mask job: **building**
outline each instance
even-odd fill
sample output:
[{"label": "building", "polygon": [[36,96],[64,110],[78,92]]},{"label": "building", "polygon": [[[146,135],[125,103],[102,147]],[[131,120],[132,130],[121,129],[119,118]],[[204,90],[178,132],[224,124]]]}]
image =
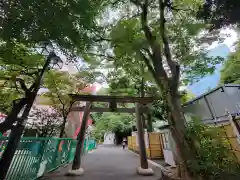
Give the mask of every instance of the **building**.
[{"label": "building", "polygon": [[[201,95],[186,103],[182,105],[182,107],[186,120],[186,121],[190,121],[193,117],[197,117],[201,122],[210,126],[222,126],[228,137],[234,137],[229,139],[232,149],[240,163],[240,123],[239,119],[240,109],[240,85],[230,84],[226,84],[228,85],[220,86],[206,93]],[[159,129],[162,137],[163,143],[163,148],[165,161],[170,165],[174,165],[174,159],[173,155],[176,148],[176,144],[175,144],[168,126],[166,126]]]},{"label": "building", "polygon": [[[83,112],[81,111],[82,112],[75,111],[73,111],[69,113],[68,117],[68,121],[66,125],[66,128],[67,136],[70,137],[76,138],[80,130],[81,125],[83,116]],[[78,91],[84,93],[88,93],[93,95],[96,94],[97,90],[97,89],[96,85],[92,84],[94,85],[90,85],[83,89]],[[88,127],[92,125],[92,120],[90,116],[89,116],[87,124]],[[84,106],[85,104],[85,103],[81,102],[77,104],[75,105],[77,106]]]}]

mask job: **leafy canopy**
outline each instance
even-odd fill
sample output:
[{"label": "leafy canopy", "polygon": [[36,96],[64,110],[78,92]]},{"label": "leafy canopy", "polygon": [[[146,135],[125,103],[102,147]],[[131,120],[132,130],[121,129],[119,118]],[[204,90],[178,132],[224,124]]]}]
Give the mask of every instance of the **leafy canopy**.
[{"label": "leafy canopy", "polygon": [[57,71],[53,70],[48,72],[45,76],[44,83],[44,87],[48,89],[48,91],[42,96],[49,98],[50,102],[50,106],[51,105],[59,111],[63,117],[65,119],[70,111],[70,109],[74,102],[69,96],[69,94],[73,94],[77,93],[87,85],[81,80],[77,79],[75,75],[72,75],[67,72],[63,71]]},{"label": "leafy canopy", "polygon": [[130,114],[122,113],[116,113],[106,112],[99,116],[97,120],[95,115],[95,126],[93,132],[93,136],[97,139],[102,139],[100,138],[104,136],[104,133],[109,132],[117,133],[118,132],[127,132],[131,131],[132,127],[134,123],[134,115]]},{"label": "leafy canopy", "polygon": [[2,40],[6,42],[15,41],[22,43],[31,47],[42,42],[50,42],[57,45],[60,48],[66,53],[77,53],[81,50],[83,50],[88,47],[90,42],[92,41],[91,37],[95,30],[96,18],[99,14],[105,3],[105,0],[63,0],[43,1],[39,2],[34,0],[23,1],[19,0],[10,0],[1,2],[0,26],[0,36]]},{"label": "leafy canopy", "polygon": [[[182,72],[182,83],[185,84],[191,83],[201,78],[207,74],[213,73],[215,69],[215,65],[220,63],[224,60],[219,57],[214,58],[207,55],[208,51],[204,47],[203,37],[199,36],[199,33],[204,30],[207,26],[206,24],[198,22],[194,23],[191,22],[191,18],[187,17],[189,14],[193,19],[193,14],[185,13],[179,13],[183,16],[181,18],[177,14],[175,19],[167,24],[168,29],[170,46],[172,55],[175,60],[180,63]],[[141,30],[141,26],[140,22],[138,18],[132,18],[130,19],[119,20],[112,30],[110,35],[112,40],[111,43],[115,57],[115,63],[117,67],[121,66],[127,70],[133,72],[139,69],[140,64],[144,64],[141,52],[146,50],[148,48],[146,44],[146,39],[143,32]],[[157,24],[158,18],[153,18],[152,21],[154,21],[150,25],[156,35],[158,35],[158,27],[155,23]],[[205,37],[205,39],[210,41],[210,37]],[[162,41],[159,39],[160,43]],[[164,67],[167,68],[167,65]],[[201,47],[203,48],[196,48]]]},{"label": "leafy canopy", "polygon": [[0,77],[1,91],[0,95],[1,103],[1,111],[6,113],[10,111],[13,101],[17,99],[22,98],[27,94],[27,88],[31,87],[35,81],[38,74],[44,62],[42,56],[32,51],[22,44],[15,44],[11,48],[5,43],[0,43]]},{"label": "leafy canopy", "polygon": [[239,13],[240,5],[240,1],[236,0],[220,0],[216,1],[212,0],[205,0],[201,7],[199,9],[198,16],[200,19],[204,19],[206,22],[212,24],[211,29],[216,29],[227,26],[236,24],[239,25],[240,21]]},{"label": "leafy canopy", "polygon": [[239,70],[240,66],[240,44],[238,43],[237,47],[235,52],[231,53],[226,60],[221,71],[220,83],[226,84],[230,83],[239,84],[240,82],[240,74]]}]

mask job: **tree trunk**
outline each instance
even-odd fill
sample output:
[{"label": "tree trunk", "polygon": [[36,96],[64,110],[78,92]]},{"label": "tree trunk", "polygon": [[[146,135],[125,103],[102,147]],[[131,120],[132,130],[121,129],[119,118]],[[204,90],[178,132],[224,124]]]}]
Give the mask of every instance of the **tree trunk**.
[{"label": "tree trunk", "polygon": [[187,165],[187,161],[195,158],[195,153],[194,149],[190,149],[184,137],[185,125],[185,118],[181,110],[181,107],[180,98],[177,96],[168,95],[168,99],[167,99],[170,109],[172,118],[168,119],[170,127],[171,133],[176,144],[176,149],[177,159],[179,164],[181,179],[184,180],[190,180],[194,179],[189,172],[188,166]]},{"label": "tree trunk", "polygon": [[13,107],[11,111],[6,118],[3,123],[0,123],[0,131],[2,134],[8,130],[12,128],[12,126],[17,119],[17,116],[27,102],[27,99],[25,98],[21,99],[20,101],[13,105]]},{"label": "tree trunk", "polygon": [[[13,129],[11,133],[10,134],[9,140],[6,148],[5,151],[4,151],[0,161],[0,179],[4,180],[6,176],[12,161],[14,155],[20,140],[21,136],[18,135],[21,134],[24,128],[24,126],[22,124],[18,123]],[[10,146],[12,147],[9,147]]]},{"label": "tree trunk", "polygon": [[62,138],[64,134],[65,126],[67,119],[67,117],[63,117],[63,122],[61,126],[59,138]]}]

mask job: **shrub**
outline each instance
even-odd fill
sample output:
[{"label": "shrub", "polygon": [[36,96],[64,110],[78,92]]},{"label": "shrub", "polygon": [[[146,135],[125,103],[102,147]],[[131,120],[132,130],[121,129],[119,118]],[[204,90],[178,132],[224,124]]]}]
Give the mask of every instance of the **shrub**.
[{"label": "shrub", "polygon": [[231,150],[230,145],[225,134],[221,128],[217,127],[211,127],[203,124],[196,120],[187,123],[185,136],[187,141],[190,145],[194,145],[196,152],[197,158],[193,159],[188,162],[189,168],[192,172],[194,176],[202,179],[215,180],[240,180],[240,166],[234,154]]}]

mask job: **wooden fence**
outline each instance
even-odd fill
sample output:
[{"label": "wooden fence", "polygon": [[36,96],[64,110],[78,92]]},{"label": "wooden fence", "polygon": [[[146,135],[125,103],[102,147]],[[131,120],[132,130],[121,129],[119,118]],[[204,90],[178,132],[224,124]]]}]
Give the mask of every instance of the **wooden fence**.
[{"label": "wooden fence", "polygon": [[[147,157],[150,159],[162,159],[163,157],[162,143],[160,133],[148,133],[147,138],[148,136],[147,142],[148,140],[148,147],[146,147],[146,149]],[[139,153],[139,149],[137,143],[137,137],[135,136],[129,136],[128,139],[128,149],[133,151],[137,153]]]}]

